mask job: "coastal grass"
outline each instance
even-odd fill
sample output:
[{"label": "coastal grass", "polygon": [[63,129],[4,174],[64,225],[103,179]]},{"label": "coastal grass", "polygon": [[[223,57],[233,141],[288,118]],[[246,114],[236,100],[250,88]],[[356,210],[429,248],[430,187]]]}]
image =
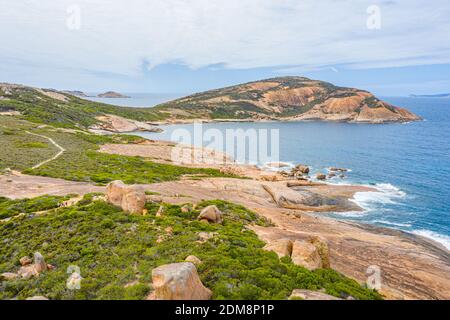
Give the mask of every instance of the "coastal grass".
[{"label": "coastal grass", "polygon": [[[178,205],[163,204],[165,213],[162,217],[155,217],[160,204],[147,203],[148,215],[144,216],[126,214],[119,209],[102,201],[93,201],[93,195],[86,195],[83,201],[72,207],[57,209],[49,215],[30,217],[22,217],[0,225],[0,234],[3,244],[0,248],[0,273],[18,271],[20,257],[39,251],[43,254],[47,262],[55,266],[54,270],[45,272],[36,278],[0,282],[0,299],[23,299],[36,295],[42,295],[52,299],[144,299],[151,290],[151,270],[163,264],[181,262],[189,255],[195,255],[203,261],[198,267],[198,273],[204,285],[212,290],[214,299],[286,299],[294,289],[323,290],[332,295],[344,298],[351,296],[357,299],[381,299],[380,295],[331,269],[311,271],[295,265],[287,257],[279,260],[276,254],[262,250],[264,244],[253,231],[246,228],[250,223],[265,226],[269,223],[253,212],[241,206],[219,200],[204,202],[190,212],[183,212]],[[225,213],[223,225],[207,224],[195,220],[201,208],[214,203]],[[66,286],[68,266],[79,266],[82,278],[80,290],[69,290]],[[203,243],[199,242],[198,232],[213,232],[215,236]]]},{"label": "coastal grass", "polygon": [[[140,108],[122,107],[90,101],[60,92],[56,93],[63,99],[56,99],[46,94],[43,90],[39,90],[29,87],[19,87],[11,90],[7,96],[5,93],[0,92],[0,96],[4,95],[8,99],[0,99],[0,111],[17,111],[21,113],[21,118],[34,123],[48,124],[57,127],[85,129],[97,123],[96,117],[105,114],[112,114],[139,121],[155,121],[162,120],[167,116],[150,108]],[[51,94],[56,92],[50,90],[46,90]]]},{"label": "coastal grass", "polygon": [[25,125],[21,127],[20,122],[9,119],[3,119],[7,117],[0,117],[0,145],[2,149],[0,153],[0,170],[7,168],[12,168],[18,170],[23,170],[49,158],[57,152],[57,149],[44,138],[28,134],[24,131],[30,129],[30,127]]},{"label": "coastal grass", "polygon": [[48,210],[57,208],[65,201],[70,199],[71,195],[63,196],[55,196],[46,195],[30,199],[22,199],[12,200],[4,197],[0,197],[0,219],[9,218],[17,215],[21,213],[30,213]]},{"label": "coastal grass", "polygon": [[[143,184],[175,180],[179,179],[185,175],[192,175],[196,177],[234,177],[233,175],[223,174],[217,169],[205,168],[192,168],[154,162],[143,159],[145,158],[109,154],[98,152],[100,145],[110,143],[130,144],[145,141],[142,137],[118,134],[110,135],[97,135],[84,132],[71,131],[49,127],[40,127],[26,121],[15,119],[11,117],[0,117],[0,142],[6,152],[0,153],[0,170],[7,168],[19,170],[27,174],[64,179],[74,181],[92,182],[103,185],[115,180],[121,180],[129,184]],[[36,169],[32,169],[33,166],[53,156],[59,151],[43,137],[27,134],[27,131],[50,138],[63,147],[65,151],[59,158],[55,159]]]}]

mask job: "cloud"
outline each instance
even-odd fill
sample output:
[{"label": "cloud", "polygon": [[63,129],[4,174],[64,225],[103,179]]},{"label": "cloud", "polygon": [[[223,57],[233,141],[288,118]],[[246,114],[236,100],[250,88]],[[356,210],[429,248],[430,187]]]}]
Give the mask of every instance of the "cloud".
[{"label": "cloud", "polygon": [[[134,77],[141,75],[144,68],[150,68],[167,63],[177,63],[194,69],[212,65],[233,69],[242,69],[268,67],[281,68],[288,66],[308,70],[330,68],[334,65],[345,66],[352,68],[372,68],[443,63],[450,63],[450,2],[446,0],[435,0],[432,5],[424,0],[397,1],[301,0],[119,0],[112,1],[102,0],[38,0],[18,1],[0,0],[0,38],[2,42],[0,53],[0,72],[25,72],[29,66],[43,70],[65,70],[72,72],[104,73]],[[380,7],[381,29],[367,29],[367,8],[373,4]],[[80,29],[73,28],[77,21],[77,7],[80,14]]]}]

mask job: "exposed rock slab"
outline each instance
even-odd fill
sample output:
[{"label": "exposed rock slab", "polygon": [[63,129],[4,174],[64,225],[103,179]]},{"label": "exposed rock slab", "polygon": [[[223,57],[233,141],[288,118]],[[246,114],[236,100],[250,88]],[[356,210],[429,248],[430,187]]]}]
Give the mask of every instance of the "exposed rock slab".
[{"label": "exposed rock slab", "polygon": [[300,289],[294,289],[292,293],[289,298],[289,300],[301,299],[302,300],[343,300],[336,297],[323,293],[319,291],[315,291]]}]

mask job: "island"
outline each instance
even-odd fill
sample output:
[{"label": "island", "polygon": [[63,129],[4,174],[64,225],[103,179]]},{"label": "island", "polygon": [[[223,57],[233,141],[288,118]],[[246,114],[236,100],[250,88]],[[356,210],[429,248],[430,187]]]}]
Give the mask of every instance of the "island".
[{"label": "island", "polygon": [[300,77],[279,77],[198,93],[157,106],[153,109],[168,114],[168,118],[174,121],[179,120],[199,119],[206,120],[239,120],[260,121],[271,120],[288,121],[311,120],[369,123],[404,122],[420,120],[418,116],[405,109],[390,104],[379,99],[369,92],[353,88],[339,87],[327,82]]},{"label": "island", "polygon": [[123,95],[123,94],[112,91],[107,91],[109,92],[102,93],[97,95],[98,98],[130,98],[129,96]]}]

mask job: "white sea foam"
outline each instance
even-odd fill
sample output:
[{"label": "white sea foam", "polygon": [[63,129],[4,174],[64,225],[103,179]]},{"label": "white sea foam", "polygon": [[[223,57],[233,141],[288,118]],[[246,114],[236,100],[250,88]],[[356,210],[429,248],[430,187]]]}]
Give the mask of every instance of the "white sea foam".
[{"label": "white sea foam", "polygon": [[257,166],[261,169],[267,171],[272,171],[276,172],[283,171],[289,171],[296,166],[291,162],[280,161],[280,163],[284,164],[286,166],[275,167],[277,166],[273,166],[269,165],[272,163],[268,162],[261,166],[262,165]]},{"label": "white sea foam", "polygon": [[450,236],[444,235],[431,231],[423,229],[419,229],[421,230],[416,230],[412,231],[412,233],[431,239],[441,244],[446,247],[447,250],[450,250]]},{"label": "white sea foam", "polygon": [[367,211],[346,211],[344,212],[333,212],[333,214],[345,217],[350,217],[348,218],[357,217],[361,217],[367,214],[369,212]]},{"label": "white sea foam", "polygon": [[393,222],[385,220],[372,220],[371,223],[376,223],[380,224],[389,225],[397,227],[405,227],[405,228],[413,226],[409,223],[403,223]]},{"label": "white sea foam", "polygon": [[367,186],[369,187],[373,187],[378,191],[361,192],[357,192],[351,200],[361,207],[366,211],[371,211],[375,209],[379,208],[380,205],[392,204],[396,204],[398,199],[406,196],[406,193],[394,186],[388,183],[380,183],[373,186]]}]

